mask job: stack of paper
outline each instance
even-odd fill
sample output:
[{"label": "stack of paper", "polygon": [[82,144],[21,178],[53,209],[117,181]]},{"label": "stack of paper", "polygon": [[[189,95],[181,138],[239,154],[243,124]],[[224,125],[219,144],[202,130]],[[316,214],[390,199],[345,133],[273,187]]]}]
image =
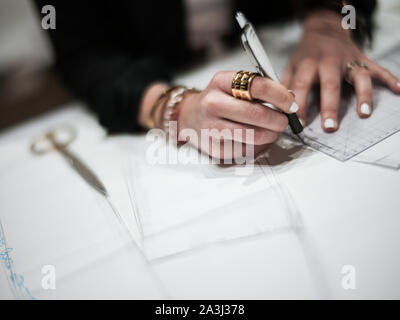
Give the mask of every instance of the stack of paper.
[{"label": "stack of paper", "polygon": [[[193,148],[190,155],[192,164],[152,164],[146,156],[150,143],[135,143],[135,138],[120,138],[120,149],[126,149],[127,163],[124,170],[124,177],[132,204],[123,201],[120,193],[114,192],[114,200],[121,204],[125,202],[125,207],[121,205],[120,212],[133,235],[139,233],[141,237],[140,243],[147,258],[152,260],[204,247],[217,242],[241,238],[264,232],[270,232],[284,228],[296,227],[297,222],[295,218],[296,212],[281,185],[277,183],[269,167],[251,166],[224,168],[211,164],[204,164],[204,156],[200,156]],[[110,145],[117,145],[118,138],[114,138]],[[138,228],[130,228],[139,222]],[[169,147],[163,145],[164,151]],[[193,159],[198,158],[197,164]],[[113,185],[118,185],[116,180]],[[158,151],[163,152],[162,148]]]}]

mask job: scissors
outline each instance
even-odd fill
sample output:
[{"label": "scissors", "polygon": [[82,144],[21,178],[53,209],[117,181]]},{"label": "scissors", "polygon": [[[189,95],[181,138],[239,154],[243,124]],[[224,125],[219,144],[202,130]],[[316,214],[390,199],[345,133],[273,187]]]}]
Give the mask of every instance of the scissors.
[{"label": "scissors", "polygon": [[77,134],[75,128],[68,126],[63,126],[52,130],[51,130],[36,138],[31,144],[30,148],[32,153],[38,155],[42,155],[52,151],[56,151],[60,153],[80,176],[91,186],[96,190],[107,198],[108,197],[108,193],[104,185],[91,169],[73,153],[67,148],[76,138]]}]

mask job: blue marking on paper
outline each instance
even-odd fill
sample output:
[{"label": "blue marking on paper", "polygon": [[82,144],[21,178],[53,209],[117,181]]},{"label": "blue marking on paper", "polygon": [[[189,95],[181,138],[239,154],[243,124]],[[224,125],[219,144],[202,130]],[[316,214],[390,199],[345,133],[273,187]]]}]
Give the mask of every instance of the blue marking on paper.
[{"label": "blue marking on paper", "polygon": [[4,267],[9,281],[12,286],[14,295],[18,298],[23,299],[27,299],[36,300],[31,294],[29,290],[24,283],[24,277],[20,274],[19,274],[14,271],[13,262],[11,255],[13,248],[8,247],[6,241],[3,227],[0,221],[0,264]]}]

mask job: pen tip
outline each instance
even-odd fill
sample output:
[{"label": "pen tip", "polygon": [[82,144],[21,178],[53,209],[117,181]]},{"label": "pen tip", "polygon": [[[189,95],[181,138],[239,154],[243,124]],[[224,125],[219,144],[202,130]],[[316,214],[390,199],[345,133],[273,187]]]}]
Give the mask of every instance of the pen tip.
[{"label": "pen tip", "polygon": [[297,137],[300,142],[304,145],[305,145],[305,143],[303,137],[302,138],[301,134],[296,134]]}]

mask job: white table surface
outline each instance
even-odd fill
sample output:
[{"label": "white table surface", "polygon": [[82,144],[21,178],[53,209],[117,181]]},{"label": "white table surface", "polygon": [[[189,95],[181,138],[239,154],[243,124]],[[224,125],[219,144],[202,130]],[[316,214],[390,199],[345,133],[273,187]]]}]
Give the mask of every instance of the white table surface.
[{"label": "white table surface", "polygon": [[[261,235],[250,239],[225,243],[160,261],[152,264],[153,271],[167,292],[167,297],[188,299],[241,298],[246,299],[291,298],[400,298],[400,261],[398,247],[400,243],[399,229],[400,223],[400,171],[350,161],[340,162],[318,152],[304,150],[299,152],[290,160],[273,167],[280,181],[290,192],[300,212],[304,227],[298,232],[292,232]],[[215,70],[244,68],[248,63],[246,57],[238,51],[200,71],[195,71],[181,77],[179,81],[189,85],[203,86]],[[11,146],[18,141],[29,138],[43,125],[44,116],[2,133],[0,137],[0,148],[8,146],[7,156],[13,158]],[[355,266],[356,274],[356,289],[346,291],[342,286],[342,268],[347,265]],[[6,289],[4,275],[0,274],[0,298],[13,298]],[[400,148],[400,134],[395,134],[386,140],[396,148]],[[132,297],[127,293],[118,297],[128,298]],[[5,169],[0,160],[1,171]]]}]

